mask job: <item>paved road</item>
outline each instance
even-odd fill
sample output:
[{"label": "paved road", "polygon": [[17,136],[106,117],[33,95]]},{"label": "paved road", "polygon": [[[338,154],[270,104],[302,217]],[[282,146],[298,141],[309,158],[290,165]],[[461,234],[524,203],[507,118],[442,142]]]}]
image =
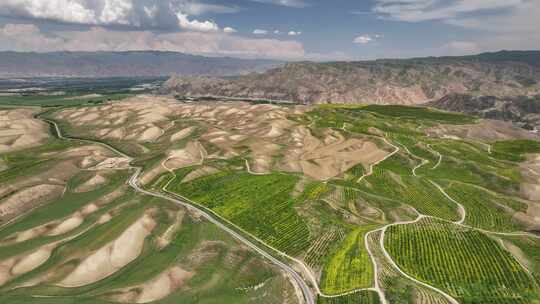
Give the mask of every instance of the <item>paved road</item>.
[{"label": "paved road", "polygon": [[[292,277],[300,288],[304,297],[305,303],[310,304],[315,304],[315,298],[313,292],[301,275],[288,265],[275,258],[263,249],[259,247],[239,233],[227,226],[204,210],[191,203],[180,198],[152,192],[142,189],[138,184],[138,180],[142,170],[140,167],[132,167],[135,171],[128,181],[129,185],[137,191],[147,195],[161,198],[183,206],[189,210],[195,211],[210,222],[214,224],[270,261]],[[400,274],[416,283],[441,294],[452,304],[459,304],[454,298],[440,289],[420,281],[412,277],[401,270],[386,250],[384,246],[384,237],[388,227],[396,225],[403,225],[416,223],[423,218],[430,217],[419,213],[418,218],[412,221],[405,221],[393,223],[367,233],[365,240],[368,253],[374,265],[375,272],[377,272],[377,265],[367,242],[368,235],[377,231],[381,231],[380,244],[384,256],[390,263]],[[428,180],[446,197],[458,205],[461,217],[458,221],[452,223],[465,227],[493,234],[513,236],[528,236],[540,238],[539,236],[525,232],[521,233],[505,233],[489,231],[468,226],[463,223],[466,216],[466,210],[462,205],[450,197],[439,185],[432,181]],[[53,125],[57,134],[59,139],[83,141],[103,146],[131,161],[132,158],[111,146],[107,144],[96,141],[85,139],[67,138],[63,136],[56,122],[41,118]],[[375,287],[355,290],[345,293],[346,294],[357,292],[361,290],[372,290],[378,292],[383,304],[387,303],[384,293],[378,284],[377,274],[375,274]],[[416,170],[430,161],[412,154],[404,145],[405,150],[414,157],[422,160],[422,163],[418,165],[412,170],[412,174],[416,177]],[[385,160],[401,150],[400,148],[389,142],[386,138],[382,137],[385,142],[396,149],[384,158]],[[358,182],[373,173],[373,166],[383,161],[382,160],[371,166],[369,172],[363,175]],[[336,297],[324,295],[318,288],[316,281],[314,281],[314,287],[321,296],[330,297]],[[437,152],[439,155],[439,162],[431,169],[434,169],[440,164],[442,156]],[[492,147],[488,145],[488,155]],[[248,171],[250,171],[249,164],[246,159]]]},{"label": "paved road", "polygon": [[[185,201],[162,194],[148,191],[141,188],[138,184],[138,180],[142,169],[139,167],[133,167],[136,171],[130,178],[128,182],[130,186],[140,193],[160,198],[174,203],[183,206],[189,210],[195,211],[198,213],[210,222],[216,225],[221,229],[228,233],[232,236],[269,260],[288,274],[294,279],[302,291],[304,298],[306,304],[315,304],[315,297],[312,291],[301,276],[296,271],[286,264],[275,258],[271,255],[232,229],[226,226],[204,211]],[[42,118],[41,119],[53,125],[57,134],[58,138],[66,140],[74,140],[83,141],[104,146],[125,158],[132,160],[132,158],[111,146],[100,142],[84,139],[74,139],[63,136],[56,122]]]},{"label": "paved road", "polygon": [[129,179],[129,185],[138,191],[144,194],[164,199],[183,206],[190,210],[196,211],[206,219],[231,235],[238,240],[246,245],[272,262],[291,276],[302,290],[306,303],[311,304],[315,304],[315,299],[311,290],[302,277],[293,269],[289,266],[275,258],[253,243],[245,238],[240,234],[226,226],[204,211],[195,207],[189,203],[182,200],[170,197],[162,194],[150,192],[139,187],[137,181],[141,172],[141,168],[136,168],[136,173]]}]

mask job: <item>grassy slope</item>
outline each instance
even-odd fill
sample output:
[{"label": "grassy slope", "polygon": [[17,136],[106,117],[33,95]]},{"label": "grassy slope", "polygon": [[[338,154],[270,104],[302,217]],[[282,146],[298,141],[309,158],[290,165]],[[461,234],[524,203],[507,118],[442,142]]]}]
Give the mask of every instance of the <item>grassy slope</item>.
[{"label": "grassy slope", "polygon": [[501,141],[495,142],[492,146],[493,153],[494,157],[505,160],[520,162],[525,160],[523,155],[527,153],[540,153],[540,142],[531,140],[511,140],[507,141]]},{"label": "grassy slope", "polygon": [[[156,248],[156,240],[172,223],[169,213],[176,213],[178,207],[168,202],[139,195],[129,191],[125,195],[103,207],[94,214],[90,215],[80,227],[64,235],[56,237],[39,237],[19,244],[0,246],[0,254],[7,257],[56,240],[82,233],[73,239],[64,242],[55,250],[47,262],[30,272],[14,279],[0,289],[0,303],[109,303],[103,296],[115,289],[142,283],[152,278],[173,264],[184,263],[184,267],[191,267],[197,274],[185,284],[190,285],[190,291],[177,292],[158,303],[220,303],[224,300],[230,303],[249,303],[256,297],[260,303],[283,302],[285,297],[294,296],[290,284],[257,256],[245,250],[237,252],[237,243],[213,225],[185,216],[182,228],[174,235],[171,243],[163,249]],[[34,287],[11,290],[16,285],[49,272],[54,274],[49,283],[60,279],[84,257],[113,240],[150,208],[159,224],[147,239],[142,253],[137,259],[106,279],[80,288],[61,288],[48,284],[40,284]],[[129,175],[129,171],[119,171],[109,177],[109,182],[104,186],[86,193],[77,193],[70,191],[88,177],[86,171],[77,175],[69,182],[68,190],[62,198],[39,209],[0,230],[0,236],[4,237],[66,216],[106,194],[122,186]],[[35,157],[46,152],[59,152],[79,144],[75,143],[51,139],[50,143],[38,148],[2,155],[10,169],[0,173],[0,182],[9,182],[14,179],[37,174],[54,165],[59,159],[52,158],[44,161]],[[217,242],[218,255],[200,267],[191,262],[193,256],[199,256],[198,249],[209,241]],[[104,213],[114,209],[115,215],[108,223],[95,225],[97,218]],[[50,298],[33,297],[34,295],[54,296]],[[251,288],[263,283],[263,287],[256,289]]]}]

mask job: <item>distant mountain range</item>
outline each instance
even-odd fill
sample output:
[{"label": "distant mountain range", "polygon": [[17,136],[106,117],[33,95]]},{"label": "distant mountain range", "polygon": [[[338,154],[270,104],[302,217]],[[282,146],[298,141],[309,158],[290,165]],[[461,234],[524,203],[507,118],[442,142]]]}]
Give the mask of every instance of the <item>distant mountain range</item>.
[{"label": "distant mountain range", "polygon": [[449,111],[458,112],[475,115],[480,117],[514,122],[519,126],[531,130],[540,130],[540,95],[532,96],[499,97],[491,96],[475,96],[464,94],[449,94],[441,99],[427,104],[427,106]]},{"label": "distant mountain range", "polygon": [[229,78],[198,77],[177,75],[168,80],[165,85],[165,90],[179,95],[192,97],[209,95],[235,97],[286,100],[307,104],[320,103],[358,103],[381,104],[420,104],[440,99],[449,94],[456,93],[480,96],[487,95],[497,97],[520,96],[532,96],[540,93],[540,51],[502,51],[471,56],[451,57],[434,57],[407,59],[392,59],[352,62],[332,62],[324,63],[306,62],[288,63],[259,74],[252,74]]},{"label": "distant mountain range", "polygon": [[171,52],[140,51],[132,52],[63,52],[39,53],[0,52],[0,78],[33,77],[86,77],[169,76],[173,74],[184,75],[200,75],[215,76],[240,75],[255,72],[261,72],[269,68],[276,67],[280,62],[269,60],[253,60],[224,57],[207,57]]}]

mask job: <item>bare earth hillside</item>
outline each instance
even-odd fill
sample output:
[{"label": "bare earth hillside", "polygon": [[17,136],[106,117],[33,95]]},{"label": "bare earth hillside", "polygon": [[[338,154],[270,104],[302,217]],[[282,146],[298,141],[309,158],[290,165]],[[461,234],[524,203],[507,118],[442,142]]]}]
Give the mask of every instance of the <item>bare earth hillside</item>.
[{"label": "bare earth hillside", "polygon": [[411,105],[439,99],[451,93],[468,93],[478,95],[508,96],[525,95],[533,95],[540,92],[540,67],[537,62],[540,52],[500,52],[482,54],[475,56],[407,59],[403,60],[384,60],[353,62],[338,62],[322,63],[306,62],[292,63],[258,74],[254,74],[233,78],[186,77],[173,76],[165,85],[165,90],[183,96],[219,96],[264,99],[287,100],[308,104],[317,103],[347,103],[398,104]]},{"label": "bare earth hillside", "polygon": [[540,130],[540,95],[532,96],[515,96],[506,97],[484,96],[475,96],[464,94],[451,94],[444,97],[439,100],[428,103],[427,105],[436,108],[444,110],[458,112],[475,115],[485,118],[509,121],[514,122],[525,129],[536,130]]}]

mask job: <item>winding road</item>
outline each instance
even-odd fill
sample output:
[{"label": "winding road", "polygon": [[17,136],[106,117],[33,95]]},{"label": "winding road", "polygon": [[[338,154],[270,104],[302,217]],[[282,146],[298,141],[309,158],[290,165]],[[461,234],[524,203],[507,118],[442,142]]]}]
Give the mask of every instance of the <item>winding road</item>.
[{"label": "winding road", "polygon": [[[393,147],[395,149],[391,153],[387,155],[383,158],[372,164],[370,164],[368,172],[362,175],[357,181],[357,183],[359,183],[365,178],[372,175],[374,166],[375,166],[381,163],[391,157],[395,154],[400,151],[399,147],[396,146],[389,142],[386,138],[382,137],[380,137],[385,143]],[[346,131],[344,128],[342,129]]]},{"label": "winding road", "polygon": [[[316,279],[311,270],[301,261],[267,245],[261,240],[219,216],[200,207],[195,203],[166,190],[166,186],[162,189],[167,193],[156,193],[143,189],[138,182],[142,171],[142,167],[130,167],[136,171],[128,180],[128,184],[136,191],[147,195],[163,199],[182,206],[198,214],[221,229],[271,262],[292,278],[302,292],[305,303],[310,304],[316,304],[316,298],[312,288],[316,291],[317,295],[330,298],[337,297],[365,290],[377,291],[382,304],[389,304],[379,283],[378,273],[379,269],[367,238],[373,233],[381,231],[380,246],[384,256],[397,271],[404,277],[417,284],[432,290],[442,295],[450,304],[460,304],[454,298],[440,289],[418,280],[401,270],[384,247],[384,238],[386,230],[391,226],[413,224],[424,218],[431,217],[418,213],[418,217],[411,221],[403,221],[392,223],[366,233],[364,241],[366,250],[373,264],[374,270],[374,287],[358,289],[337,295],[325,295],[320,289]],[[518,235],[539,237],[528,233],[500,233],[471,227],[465,224],[466,212],[464,206],[449,196],[440,185],[428,179],[445,197],[457,205],[460,213],[460,220],[451,223],[492,234],[518,236]],[[65,137],[56,122],[42,117],[38,117],[53,126],[57,136],[60,139],[86,142],[103,146],[132,162],[133,158],[107,144],[97,141],[86,139]],[[304,275],[308,278],[311,284],[307,284],[304,276],[290,266],[278,259],[256,244],[252,240],[260,243],[300,266]],[[365,178],[373,174],[374,167],[400,151],[399,147],[393,144],[384,137],[378,137],[394,148],[392,152],[378,162],[371,164],[367,172],[357,180],[358,184]],[[406,146],[399,143],[411,156],[421,160],[421,163],[412,169],[412,175],[417,176],[415,171],[431,161],[417,156],[411,153]],[[250,173],[259,175],[263,174],[251,172],[248,160],[246,160],[246,169]],[[439,155],[439,160],[432,169],[437,168],[441,161],[442,155],[435,151]],[[492,151],[488,146],[488,154]],[[346,131],[344,126],[342,130]]]},{"label": "winding road", "polygon": [[443,296],[452,304],[459,304],[459,302],[451,296],[442,290],[438,288],[423,282],[414,278],[403,271],[399,267],[387,251],[384,245],[384,237],[387,229],[392,226],[412,224],[416,223],[427,216],[420,214],[415,220],[411,221],[403,222],[399,222],[387,225],[381,229],[380,244],[383,254],[386,258],[391,264],[401,275],[414,282],[420,285],[439,293]]},{"label": "winding road", "polygon": [[[271,255],[240,234],[225,225],[203,210],[185,201],[162,194],[148,191],[142,188],[138,184],[138,179],[142,171],[142,167],[130,167],[135,169],[135,173],[129,178],[128,183],[132,188],[141,193],[166,200],[182,206],[199,214],[210,222],[214,224],[227,233],[256,252],[260,254],[293,278],[296,283],[301,290],[306,304],[315,304],[315,297],[312,291],[300,274],[288,265],[275,258]],[[54,126],[55,131],[58,138],[64,140],[82,141],[103,146],[127,159],[131,162],[134,159],[111,146],[101,142],[85,139],[65,137],[62,133],[57,123],[51,120],[40,117],[39,118]]]}]

